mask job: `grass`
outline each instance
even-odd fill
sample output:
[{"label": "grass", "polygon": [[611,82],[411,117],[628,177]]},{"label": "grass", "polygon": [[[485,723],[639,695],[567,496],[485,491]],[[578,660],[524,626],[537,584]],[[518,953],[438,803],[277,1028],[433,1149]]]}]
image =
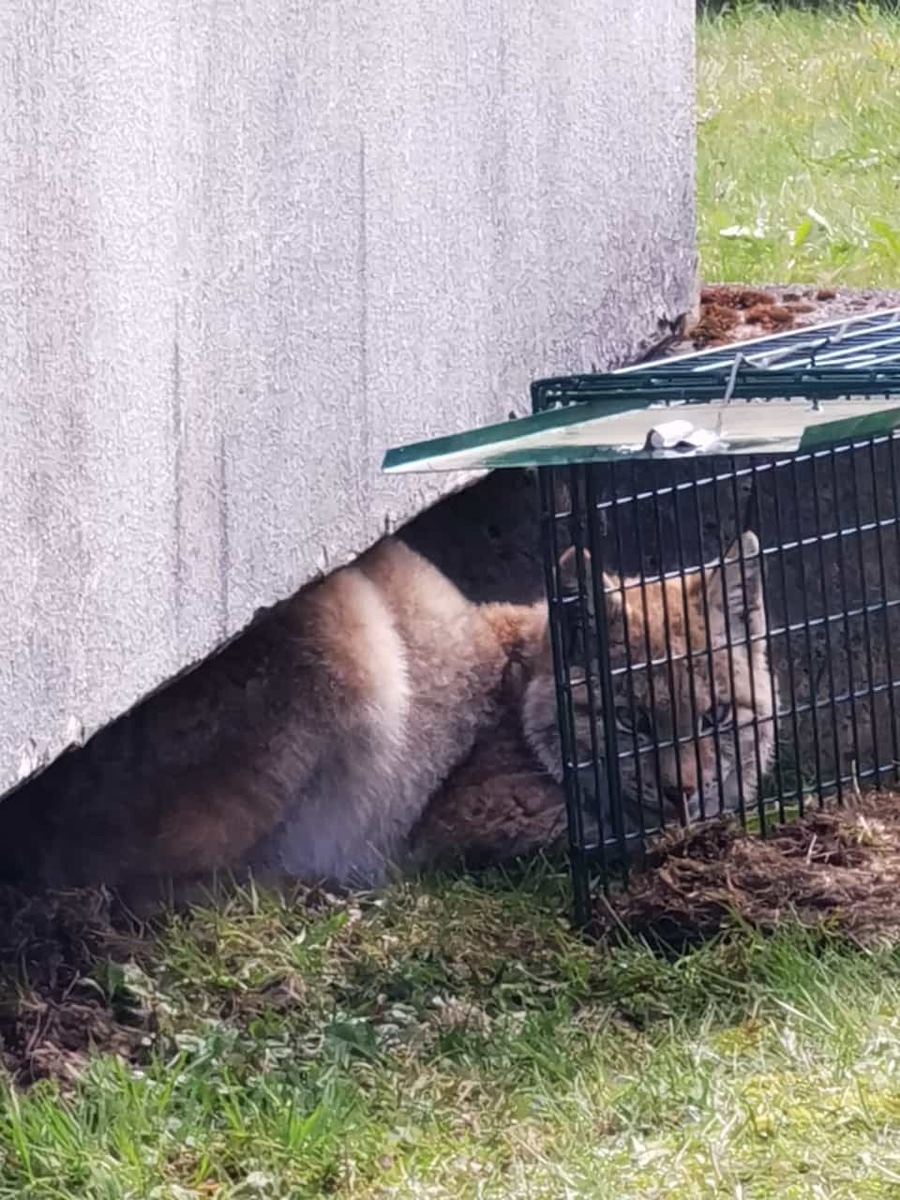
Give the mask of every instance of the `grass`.
[{"label": "grass", "polygon": [[[0,1082],[0,1200],[161,1200],[318,1197],[376,1198],[607,1197],[854,1198],[900,1196],[900,951],[861,952],[804,934],[787,921],[780,936],[765,940],[744,929],[671,962],[636,944],[600,953],[566,928],[567,882],[550,865],[540,864],[516,877],[448,878],[395,885],[383,895],[308,907],[249,891],[225,905],[172,920],[141,963],[122,974],[98,969],[98,985],[153,1005],[161,1026],[148,1064],[140,1070],[101,1054],[71,1090],[44,1082],[21,1094]],[[850,5],[839,15],[744,6],[700,24],[700,219],[703,274],[707,279],[896,285],[900,276],[900,18]]]},{"label": "grass", "polygon": [[698,25],[698,181],[701,272],[705,280],[756,283],[814,282],[827,285],[900,287],[900,65],[900,14],[896,7],[843,4],[819,10],[740,3],[720,17],[705,17]]},{"label": "grass", "polygon": [[480,883],[450,878],[395,886],[384,895],[334,902],[314,910],[254,893],[172,922],[143,971],[132,970],[117,984],[156,1005],[162,1021],[156,1057],[141,1071],[98,1057],[69,1096],[44,1083],[21,1095],[6,1090],[0,1110],[0,1194],[4,1199],[166,1197],[493,1197],[872,1197],[900,1195],[900,953],[857,953],[791,929],[768,941],[746,931],[668,963],[636,944],[599,954],[557,919],[566,898],[565,879],[539,865],[514,882],[498,872]]}]

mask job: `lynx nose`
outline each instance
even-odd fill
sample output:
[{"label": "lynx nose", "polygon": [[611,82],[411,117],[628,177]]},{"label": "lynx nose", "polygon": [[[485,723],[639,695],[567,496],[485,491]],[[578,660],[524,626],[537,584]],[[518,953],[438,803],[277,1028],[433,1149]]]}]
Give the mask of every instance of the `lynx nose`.
[{"label": "lynx nose", "polygon": [[663,792],[664,798],[674,809],[681,825],[688,827],[691,823],[691,802],[694,795],[694,788],[664,787]]}]

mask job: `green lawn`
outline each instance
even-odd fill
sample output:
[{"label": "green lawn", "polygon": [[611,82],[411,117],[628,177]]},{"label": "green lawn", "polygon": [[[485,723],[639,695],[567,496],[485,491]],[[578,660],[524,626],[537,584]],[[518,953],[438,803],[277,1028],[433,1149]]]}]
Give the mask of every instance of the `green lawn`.
[{"label": "green lawn", "polygon": [[249,894],[222,911],[204,910],[171,926],[148,972],[118,981],[119,993],[134,989],[162,1013],[158,1056],[142,1073],[99,1058],[66,1101],[44,1083],[19,1098],[9,1091],[0,1112],[0,1197],[231,1197],[629,1197],[871,1197],[900,1195],[900,954],[864,954],[807,939],[794,930],[768,942],[745,933],[667,964],[638,946],[600,954],[573,935],[557,917],[565,905],[565,882],[546,867],[514,885],[499,874],[478,886],[463,880],[395,887],[385,895],[316,911]]},{"label": "green lawn", "polygon": [[900,287],[900,17],[895,10],[847,3],[827,12],[738,5],[739,14],[701,20],[698,32],[699,231],[702,275],[707,281],[843,283],[854,286]]},{"label": "green lawn", "polygon": [[[453,879],[395,886],[383,896],[308,908],[249,893],[227,906],[171,922],[140,971],[98,973],[98,986],[153,1006],[161,1023],[155,1051],[141,1072],[99,1056],[71,1092],[44,1082],[21,1094],[0,1083],[0,1200],[161,1200],[317,1197],[359,1198],[604,1197],[853,1198],[900,1196],[900,951],[862,952],[812,939],[789,927],[767,942],[745,931],[669,963],[638,946],[600,953],[566,928],[567,881],[540,865],[519,878]],[[700,200],[703,271],[707,279],[898,284],[900,257],[900,19],[852,10],[848,16],[777,15],[745,7],[741,15],[702,23],[700,31]]]}]

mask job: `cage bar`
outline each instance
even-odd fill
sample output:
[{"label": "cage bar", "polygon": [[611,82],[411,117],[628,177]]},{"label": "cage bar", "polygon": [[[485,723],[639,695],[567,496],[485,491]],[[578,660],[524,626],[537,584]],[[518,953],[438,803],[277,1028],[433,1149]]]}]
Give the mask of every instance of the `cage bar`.
[{"label": "cage bar", "polygon": [[[765,835],[772,824],[870,788],[897,784],[900,771],[900,470],[900,315],[897,310],[608,373],[539,380],[532,386],[532,418],[390,452],[384,463],[391,470],[536,466],[540,483],[542,539],[576,919],[587,920],[595,889],[612,887],[662,832],[697,821],[726,816]],[[568,550],[575,570],[560,570]]]}]

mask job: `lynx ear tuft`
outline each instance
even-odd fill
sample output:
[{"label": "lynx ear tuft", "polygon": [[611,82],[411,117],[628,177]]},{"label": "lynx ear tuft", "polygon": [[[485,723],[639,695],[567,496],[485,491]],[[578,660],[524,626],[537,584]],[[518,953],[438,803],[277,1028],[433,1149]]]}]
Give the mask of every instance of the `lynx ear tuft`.
[{"label": "lynx ear tuft", "polygon": [[757,535],[752,531],[748,530],[743,532],[739,538],[735,540],[724,555],[724,562],[738,561],[742,555],[745,560],[759,557],[760,545]]},{"label": "lynx ear tuft", "polygon": [[[574,547],[570,547],[560,557],[558,566],[560,589],[563,596],[577,596],[581,592],[578,576],[577,553]],[[621,581],[617,576],[604,572],[602,576],[602,592],[605,598],[607,613],[617,613],[621,610],[623,602]],[[585,593],[584,599],[589,613],[594,614],[594,596],[592,560],[589,551],[583,550]]]},{"label": "lynx ear tuft", "polygon": [[752,635],[765,631],[765,618],[763,599],[762,559],[757,534],[746,530],[729,548],[723,557],[722,565],[710,569],[707,576],[707,584],[711,615],[724,621],[723,610],[727,609],[731,623],[737,623],[739,629],[746,621]]},{"label": "lynx ear tuft", "polygon": [[[576,549],[573,545],[563,552],[558,561],[558,575],[561,592],[565,595],[573,595],[578,594],[579,590],[577,555]],[[586,582],[590,592],[591,570],[591,557],[589,551],[582,550]]]}]

